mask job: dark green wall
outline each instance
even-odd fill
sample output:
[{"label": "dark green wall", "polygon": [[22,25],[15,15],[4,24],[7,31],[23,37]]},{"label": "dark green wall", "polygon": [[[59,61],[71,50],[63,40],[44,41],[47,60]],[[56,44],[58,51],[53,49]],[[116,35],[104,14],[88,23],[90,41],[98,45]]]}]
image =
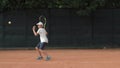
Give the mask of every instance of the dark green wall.
[{"label": "dark green wall", "polygon": [[[34,37],[33,33],[32,32],[32,26],[38,22],[38,18],[41,14],[46,16],[47,18],[47,28],[46,28],[49,34],[48,36],[49,40],[49,44],[48,47],[54,48],[54,47],[73,48],[73,47],[78,48],[101,48],[105,47],[114,48],[118,48],[120,47],[119,43],[120,39],[120,17],[120,9],[103,9],[95,11],[94,13],[89,16],[78,16],[75,9],[41,9],[39,10],[18,10],[14,11],[4,12],[0,14],[0,48],[8,48],[25,47],[23,48],[35,47],[38,41],[39,41],[39,37]],[[10,26],[8,23],[9,19],[12,23]]]}]

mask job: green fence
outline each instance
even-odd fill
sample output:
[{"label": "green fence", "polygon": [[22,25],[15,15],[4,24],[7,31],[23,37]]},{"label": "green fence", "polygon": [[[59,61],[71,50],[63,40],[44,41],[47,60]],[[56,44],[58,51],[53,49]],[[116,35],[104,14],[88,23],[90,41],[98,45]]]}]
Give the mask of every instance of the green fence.
[{"label": "green fence", "polygon": [[[49,40],[49,45],[46,47],[54,48],[58,47],[58,48],[62,47],[63,48],[102,48],[106,47],[113,48],[118,48],[120,47],[119,43],[120,39],[120,17],[120,9],[103,9],[95,11],[94,13],[89,16],[80,16],[76,14],[76,9],[41,9],[39,10],[18,10],[6,12],[1,13],[0,16],[0,48],[20,48],[20,47],[24,48],[35,47],[39,40],[39,37],[34,37],[33,33],[32,32],[32,26],[38,22],[38,17],[41,15],[45,15],[47,18],[47,28],[46,28],[49,34],[48,36]],[[13,23],[9,24],[8,25],[8,21],[10,21]]]}]

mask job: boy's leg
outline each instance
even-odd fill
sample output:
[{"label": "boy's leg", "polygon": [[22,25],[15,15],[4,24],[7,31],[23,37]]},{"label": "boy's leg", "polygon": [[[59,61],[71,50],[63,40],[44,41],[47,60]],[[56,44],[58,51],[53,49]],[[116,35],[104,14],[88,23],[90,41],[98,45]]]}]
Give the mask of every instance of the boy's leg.
[{"label": "boy's leg", "polygon": [[51,58],[47,53],[47,52],[41,49],[39,49],[42,54],[46,56],[45,60],[47,61],[51,59]]},{"label": "boy's leg", "polygon": [[47,52],[43,51],[45,50],[40,49],[39,50],[43,55],[48,56]]},{"label": "boy's leg", "polygon": [[37,60],[41,60],[43,57],[41,51],[39,51],[40,45],[42,43],[39,42],[35,48],[36,50],[39,54],[38,58],[37,59]]},{"label": "boy's leg", "polygon": [[45,47],[45,46],[48,44],[44,42],[40,44],[40,49],[39,49],[41,53],[45,55],[46,56],[48,56],[47,52],[44,51]]},{"label": "boy's leg", "polygon": [[36,51],[40,54],[38,55],[41,56],[42,58],[42,56],[41,52],[40,52],[38,47],[35,47]]},{"label": "boy's leg", "polygon": [[42,55],[46,56],[46,60],[50,60],[50,56],[48,56],[47,52],[44,51],[44,49],[47,44],[47,43],[44,42],[40,44],[39,51],[40,51]]},{"label": "boy's leg", "polygon": [[36,47],[35,49],[36,49],[39,54],[39,55],[37,59],[38,60],[44,59],[43,58],[42,53],[38,50],[40,49]]}]

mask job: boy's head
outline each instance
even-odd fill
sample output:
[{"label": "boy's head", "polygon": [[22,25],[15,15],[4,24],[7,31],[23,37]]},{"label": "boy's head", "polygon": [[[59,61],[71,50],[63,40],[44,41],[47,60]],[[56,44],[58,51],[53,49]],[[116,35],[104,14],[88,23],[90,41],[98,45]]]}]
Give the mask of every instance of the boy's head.
[{"label": "boy's head", "polygon": [[38,28],[42,28],[43,27],[43,23],[41,22],[40,22],[36,24],[38,27]]}]

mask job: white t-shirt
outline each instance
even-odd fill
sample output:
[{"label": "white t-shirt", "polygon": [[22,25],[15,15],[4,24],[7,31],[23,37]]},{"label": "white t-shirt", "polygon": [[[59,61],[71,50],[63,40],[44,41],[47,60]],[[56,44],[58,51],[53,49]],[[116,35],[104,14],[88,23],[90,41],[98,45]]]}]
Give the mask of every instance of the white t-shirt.
[{"label": "white t-shirt", "polygon": [[48,39],[46,35],[46,30],[43,28],[39,28],[37,32],[40,36],[41,43],[42,42],[44,42],[48,43]]}]

